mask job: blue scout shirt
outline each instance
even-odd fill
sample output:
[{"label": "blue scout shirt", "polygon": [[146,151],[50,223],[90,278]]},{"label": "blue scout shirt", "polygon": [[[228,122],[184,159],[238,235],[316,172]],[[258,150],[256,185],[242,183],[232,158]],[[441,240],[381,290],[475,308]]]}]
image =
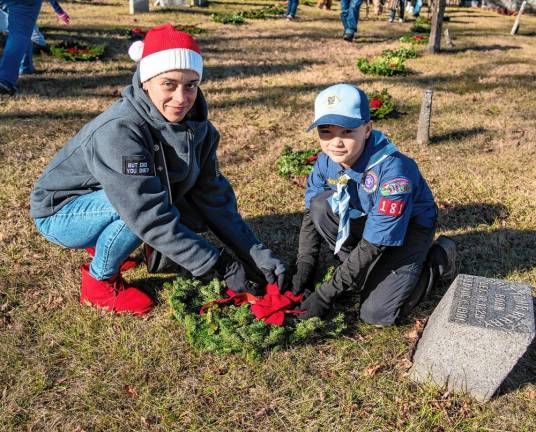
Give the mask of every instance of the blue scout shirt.
[{"label": "blue scout shirt", "polygon": [[437,209],[430,189],[421,174],[415,161],[404,155],[379,131],[373,130],[359,159],[348,169],[333,161],[324,153],[320,154],[312,172],[308,178],[304,204],[309,208],[311,198],[326,190],[336,190],[338,179],[345,174],[350,177],[348,184],[348,191],[350,195],[351,218],[367,216],[363,238],[372,244],[390,246],[399,246],[403,244],[409,221],[427,227],[433,227],[437,216]]}]

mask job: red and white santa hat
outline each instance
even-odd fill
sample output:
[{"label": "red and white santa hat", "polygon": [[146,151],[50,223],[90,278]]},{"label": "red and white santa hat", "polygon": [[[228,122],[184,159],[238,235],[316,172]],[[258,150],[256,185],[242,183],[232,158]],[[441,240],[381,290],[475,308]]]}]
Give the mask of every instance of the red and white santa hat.
[{"label": "red and white santa hat", "polygon": [[200,49],[197,43],[189,33],[178,31],[170,24],[166,24],[152,28],[148,31],[143,41],[136,41],[130,47],[128,52],[133,61],[139,62],[140,76],[141,83],[157,75],[171,70],[184,69],[192,70],[198,73],[200,81],[202,77],[203,63]]}]

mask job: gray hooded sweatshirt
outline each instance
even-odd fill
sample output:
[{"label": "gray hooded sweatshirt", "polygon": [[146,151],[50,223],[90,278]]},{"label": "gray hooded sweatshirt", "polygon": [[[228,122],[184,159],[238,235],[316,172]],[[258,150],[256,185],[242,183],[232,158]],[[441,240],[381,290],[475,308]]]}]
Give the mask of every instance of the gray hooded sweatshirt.
[{"label": "gray hooded sweatshirt", "polygon": [[161,144],[164,150],[174,202],[186,201],[196,210],[196,215],[228,246],[243,259],[249,258],[253,249],[264,248],[238,213],[234,192],[226,178],[219,172],[216,152],[220,134],[207,119],[207,104],[200,89],[193,107],[183,122],[173,123],[166,121],[142,89],[137,70],[130,85],[123,90],[122,97],[108,109],[86,125],[56,154],[34,186],[31,195],[30,215],[34,218],[43,218],[54,214],[66,204],[81,195],[103,189],[111,203],[127,226],[142,240],[197,276],[207,273],[217,261],[219,254],[217,249],[185,225],[181,212],[168,198],[162,175],[163,167],[155,161],[155,152]]}]

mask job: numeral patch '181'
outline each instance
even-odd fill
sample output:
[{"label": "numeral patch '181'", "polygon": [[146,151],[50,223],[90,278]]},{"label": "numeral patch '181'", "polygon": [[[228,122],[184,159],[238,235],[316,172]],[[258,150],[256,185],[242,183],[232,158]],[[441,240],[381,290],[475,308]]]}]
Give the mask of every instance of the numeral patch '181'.
[{"label": "numeral patch '181'", "polygon": [[384,215],[396,217],[401,215],[404,209],[406,202],[402,200],[392,200],[382,197],[379,202],[379,212]]}]

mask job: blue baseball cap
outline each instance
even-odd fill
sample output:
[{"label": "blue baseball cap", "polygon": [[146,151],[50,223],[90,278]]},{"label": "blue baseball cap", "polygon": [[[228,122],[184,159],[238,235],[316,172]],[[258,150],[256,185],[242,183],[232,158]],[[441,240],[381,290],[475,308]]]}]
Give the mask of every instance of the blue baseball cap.
[{"label": "blue baseball cap", "polygon": [[315,101],[315,121],[307,128],[307,132],[316,127],[322,125],[334,125],[346,128],[357,128],[370,121],[369,101],[365,93],[360,89],[354,86],[347,84],[338,84],[327,88],[319,93]]}]

